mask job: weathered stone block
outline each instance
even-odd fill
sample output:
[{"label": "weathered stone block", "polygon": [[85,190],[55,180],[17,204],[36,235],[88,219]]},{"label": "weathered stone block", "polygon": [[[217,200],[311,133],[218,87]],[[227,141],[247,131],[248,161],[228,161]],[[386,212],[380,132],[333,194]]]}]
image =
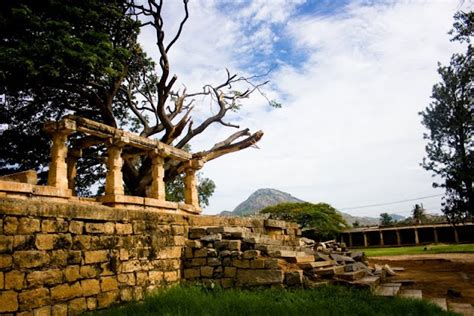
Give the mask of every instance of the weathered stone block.
[{"label": "weathered stone block", "polygon": [[84,229],[84,223],[80,221],[71,221],[69,225],[69,232],[73,234],[81,235],[83,233]]},{"label": "weathered stone block", "polygon": [[131,288],[124,288],[120,290],[120,300],[126,302],[132,301],[133,299],[133,289]]},{"label": "weathered stone block", "polygon": [[154,284],[158,283],[162,281],[163,281],[163,272],[161,271],[150,271],[148,277],[151,283]]},{"label": "weathered stone block", "polygon": [[285,261],[280,259],[274,258],[267,258],[269,259],[265,259],[264,264],[265,269],[278,269],[281,261],[282,265],[283,263],[284,265]]},{"label": "weathered stone block", "polygon": [[0,254],[0,269],[4,269],[9,268],[12,266],[12,259],[13,259],[11,255],[4,254]]},{"label": "weathered stone block", "polygon": [[123,273],[125,274],[121,274],[117,275],[117,279],[119,283],[129,285],[135,285],[135,275],[132,273]]},{"label": "weathered stone block", "polygon": [[172,231],[173,235],[180,235],[180,236],[185,234],[185,227],[181,225],[172,225]]},{"label": "weathered stone block", "polygon": [[167,271],[169,272],[164,272],[163,277],[165,282],[170,283],[176,282],[179,280],[180,274],[179,276],[179,271]]},{"label": "weathered stone block", "polygon": [[51,306],[42,306],[44,307],[37,308],[33,310],[33,316],[51,316]]},{"label": "weathered stone block", "polygon": [[197,240],[187,240],[185,243],[186,246],[190,248],[195,248],[197,249],[202,248],[202,244],[201,241]]},{"label": "weathered stone block", "polygon": [[232,265],[235,267],[243,269],[250,268],[250,262],[249,260],[233,259],[232,261]]},{"label": "weathered stone block", "polygon": [[134,234],[142,234],[146,232],[146,226],[145,221],[141,220],[134,220],[136,221],[132,221],[132,223]]},{"label": "weathered stone block", "polygon": [[81,298],[77,298],[72,300],[68,303],[68,311],[70,315],[78,315],[82,313],[87,310],[87,308],[86,299],[82,297]]},{"label": "weathered stone block", "polygon": [[187,259],[193,258],[193,249],[188,247],[185,247],[184,250],[184,257]]},{"label": "weathered stone block", "polygon": [[223,240],[221,241],[216,241],[215,243],[215,247],[218,251],[222,250],[239,251],[240,251],[241,247],[241,241],[239,240]]},{"label": "weathered stone block", "polygon": [[90,310],[95,310],[97,307],[97,299],[94,297],[87,297],[86,299],[87,309]]},{"label": "weathered stone block", "polygon": [[227,278],[231,278],[235,277],[237,270],[237,268],[233,267],[224,267],[224,276]]},{"label": "weathered stone block", "polygon": [[67,253],[67,262],[69,265],[74,264],[80,264],[82,260],[82,255],[81,251],[77,250],[78,251],[69,250]]},{"label": "weathered stone block", "polygon": [[60,283],[63,281],[63,271],[58,269],[49,269],[51,270],[41,271],[34,271],[28,274],[26,278],[30,287],[35,287],[45,285],[52,285]]},{"label": "weathered stone block", "polygon": [[253,269],[261,269],[265,268],[265,259],[257,258],[258,259],[251,260],[250,263],[250,267]]},{"label": "weathered stone block", "polygon": [[200,272],[202,277],[212,278],[214,272],[214,268],[209,266],[202,266]]},{"label": "weathered stone block", "polygon": [[0,272],[0,290],[3,290],[4,288],[4,273],[2,272]]},{"label": "weathered stone block", "polygon": [[207,261],[206,258],[195,258],[191,260],[191,266],[202,266],[206,265]]},{"label": "weathered stone block", "polygon": [[100,269],[97,266],[91,265],[80,266],[80,276],[83,278],[93,278],[97,277],[100,273]]},{"label": "weathered stone block", "polygon": [[279,284],[283,283],[284,277],[284,272],[281,270],[260,270],[242,269],[238,269],[236,278],[237,280],[237,284],[241,286],[254,286],[275,284]]},{"label": "weathered stone block", "polygon": [[205,228],[190,228],[189,231],[189,238],[192,239],[198,239],[202,237],[206,236],[207,233]]},{"label": "weathered stone block", "polygon": [[129,260],[131,261],[126,261],[122,263],[121,268],[121,272],[126,273],[133,272],[141,270],[141,265],[139,260]]},{"label": "weathered stone block", "polygon": [[213,258],[208,258],[207,261],[207,265],[212,266],[219,266],[223,263],[222,262],[219,258],[215,258],[211,257]]},{"label": "weathered stone block", "polygon": [[148,280],[148,273],[146,272],[136,272],[136,284],[140,286],[146,285]]},{"label": "weathered stone block", "polygon": [[111,291],[100,293],[97,297],[98,303],[98,307],[100,308],[104,308],[109,306],[115,302],[116,302],[119,296],[119,291],[117,290],[113,291]]},{"label": "weathered stone block", "polygon": [[85,250],[89,250],[91,246],[91,241],[92,237],[91,236],[79,235],[73,237],[73,249]]},{"label": "weathered stone block", "polygon": [[64,273],[65,279],[69,282],[73,282],[81,278],[80,269],[79,265],[73,265],[65,268]]},{"label": "weathered stone block", "polygon": [[57,235],[49,234],[38,234],[36,237],[36,239],[35,244],[37,249],[42,250],[50,250],[54,248],[54,242]]},{"label": "weathered stone block", "polygon": [[284,283],[288,286],[299,286],[303,284],[303,271],[301,270],[298,270],[294,271],[289,271],[285,272],[285,278]]},{"label": "weathered stone block", "polygon": [[262,253],[258,250],[247,250],[243,252],[242,257],[244,259],[254,259],[260,256],[261,254]]},{"label": "weathered stone block", "polygon": [[68,252],[65,250],[60,249],[62,250],[58,250],[52,251],[50,253],[50,266],[59,267],[65,267],[67,266]]},{"label": "weathered stone block", "polygon": [[86,223],[85,225],[85,229],[86,233],[95,234],[103,234],[105,231],[104,224],[100,223]]},{"label": "weathered stone block", "polygon": [[118,283],[116,278],[114,277],[102,277],[101,280],[101,291],[104,292],[110,291],[118,289]]},{"label": "weathered stone block", "polygon": [[7,272],[5,274],[5,289],[9,290],[7,289],[21,290],[24,286],[25,273],[15,270],[11,270],[13,271]]},{"label": "weathered stone block", "polygon": [[199,278],[200,276],[200,268],[193,268],[189,269],[184,269],[184,278],[187,279],[192,279]]},{"label": "weathered stone block", "polygon": [[3,230],[4,234],[9,235],[13,235],[17,234],[19,222],[17,218],[15,217],[6,217],[3,222]]},{"label": "weathered stone block", "polygon": [[35,248],[35,239],[34,235],[17,235],[13,236],[13,251],[22,250],[31,250]]},{"label": "weathered stone block", "polygon": [[194,257],[196,258],[207,257],[207,248],[202,248],[200,249],[196,249],[194,252]]},{"label": "weathered stone block", "polygon": [[52,307],[52,316],[67,316],[68,310],[68,308],[66,304],[58,304],[53,306]]},{"label": "weathered stone block", "polygon": [[84,254],[85,257],[84,258],[86,264],[91,264],[96,263],[107,262],[108,260],[108,252],[105,250],[97,250],[93,251],[85,251]]},{"label": "weathered stone block", "polygon": [[22,235],[25,234],[32,234],[41,230],[40,227],[40,221],[39,219],[35,219],[23,217],[24,218],[20,218],[18,228],[18,234]]},{"label": "weathered stone block", "polygon": [[179,258],[181,257],[182,249],[181,247],[167,247],[165,248],[160,250],[157,255],[157,259],[166,259]]},{"label": "weathered stone block", "polygon": [[50,233],[67,232],[68,230],[68,223],[63,219],[59,218],[57,219],[46,219],[42,221],[41,225],[41,229],[43,233]]},{"label": "weathered stone block", "polygon": [[51,288],[51,297],[54,301],[61,302],[69,300],[78,297],[82,296],[82,290],[81,286],[79,282],[76,282],[71,285],[67,284],[62,284],[55,287]]},{"label": "weathered stone block", "polygon": [[0,236],[0,253],[11,253],[13,249],[13,243],[14,237],[10,236]]},{"label": "weathered stone block", "polygon": [[46,305],[50,305],[51,301],[49,290],[46,288],[37,288],[37,289],[26,291],[21,292],[19,295],[20,310],[28,310],[34,308],[40,307]]},{"label": "weathered stone block", "polygon": [[104,224],[104,233],[107,234],[111,235],[115,233],[115,223],[111,222],[108,222]]},{"label": "weathered stone block", "polygon": [[207,235],[200,238],[201,241],[206,242],[212,242],[221,241],[222,239],[222,235],[220,234],[210,234],[212,235]]},{"label": "weathered stone block", "polygon": [[100,293],[101,289],[99,281],[100,280],[92,279],[81,280],[81,286],[82,292],[84,296],[91,296]]},{"label": "weathered stone block", "polygon": [[119,251],[119,257],[121,261],[124,261],[129,260],[130,254],[129,256],[129,251],[126,249],[121,248]]},{"label": "weathered stone block", "polygon": [[18,251],[14,253],[13,257],[15,265],[21,268],[34,268],[44,266],[50,262],[50,258],[46,251],[35,251]]},{"label": "weathered stone block", "polygon": [[117,234],[122,235],[129,235],[133,234],[133,228],[132,224],[128,223],[125,224],[117,223],[115,227],[116,229]]},{"label": "weathered stone block", "polygon": [[18,310],[18,294],[14,291],[0,291],[0,313],[14,312]]}]

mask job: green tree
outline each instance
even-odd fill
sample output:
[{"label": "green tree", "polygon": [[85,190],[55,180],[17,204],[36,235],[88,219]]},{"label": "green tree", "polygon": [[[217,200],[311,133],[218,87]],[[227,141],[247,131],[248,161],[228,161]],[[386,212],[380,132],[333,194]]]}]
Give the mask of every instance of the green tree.
[{"label": "green tree", "polygon": [[450,32],[455,35],[452,40],[467,44],[467,54],[455,54],[451,57],[450,64],[446,66],[438,65],[438,71],[442,81],[433,86],[432,103],[421,113],[423,125],[429,130],[423,137],[429,141],[426,147],[426,156],[423,161],[422,166],[441,178],[441,181],[433,183],[433,187],[442,187],[446,189],[442,204],[442,210],[449,220],[454,223],[471,218],[474,214],[474,194],[473,190],[474,170],[474,122],[473,118],[474,108],[474,86],[473,82],[474,72],[473,48],[471,42],[474,32],[474,15],[472,11],[468,13],[460,12],[455,15],[454,29]]},{"label": "green tree", "polygon": [[387,213],[381,213],[380,216],[380,225],[383,226],[389,226],[394,224],[393,218]]},{"label": "green tree", "polygon": [[299,224],[303,228],[307,228],[314,229],[321,238],[333,238],[344,228],[349,227],[340,213],[330,205],[325,203],[319,203],[315,204],[304,202],[306,203],[283,203],[273,206],[266,207],[259,212],[263,214],[269,214],[271,219],[277,219],[295,222]]},{"label": "green tree", "polygon": [[[27,0],[6,0],[1,3],[0,18],[0,94],[6,94],[6,104],[0,111],[0,123],[8,127],[0,136],[0,174],[35,168],[39,173],[41,181],[45,182],[49,156],[49,137],[40,132],[42,124],[49,120],[56,120],[66,114],[76,114],[113,126],[139,133],[142,137],[152,137],[168,144],[184,149],[192,139],[200,135],[211,125],[218,124],[231,128],[240,128],[225,119],[228,113],[239,110],[241,101],[260,89],[265,82],[255,82],[260,77],[246,78],[226,71],[221,83],[204,85],[198,93],[176,88],[177,76],[173,75],[169,55],[185,28],[189,14],[187,0],[182,0],[183,16],[175,33],[164,34],[163,2],[151,0],[141,4],[131,0],[86,0],[82,1],[60,0],[39,1]],[[91,184],[104,179],[106,149],[95,139],[77,135],[70,140],[70,152],[81,148],[83,155],[78,162],[78,193],[88,195]],[[263,132],[250,133],[249,129],[240,129],[209,149],[193,154],[194,158],[209,161],[252,146],[261,139]],[[151,182],[151,162],[146,154],[124,161],[123,172],[125,188],[129,194],[143,196]],[[159,59],[154,61],[147,57],[137,41],[138,34],[145,26],[156,33],[156,47]],[[165,160],[165,181],[173,182],[183,169],[183,162],[174,163]],[[209,108],[209,103],[212,108],[208,117],[204,116],[205,111],[193,111],[202,107]],[[208,184],[203,194],[212,192]],[[242,91],[234,90],[236,85],[242,87]],[[279,105],[269,100],[271,106]]]},{"label": "green tree", "polygon": [[355,229],[356,228],[360,227],[360,223],[357,219],[352,225]]},{"label": "green tree", "polygon": [[424,222],[426,217],[425,215],[425,211],[422,205],[415,204],[414,208],[413,206],[412,215],[413,219],[416,224],[420,224]]}]

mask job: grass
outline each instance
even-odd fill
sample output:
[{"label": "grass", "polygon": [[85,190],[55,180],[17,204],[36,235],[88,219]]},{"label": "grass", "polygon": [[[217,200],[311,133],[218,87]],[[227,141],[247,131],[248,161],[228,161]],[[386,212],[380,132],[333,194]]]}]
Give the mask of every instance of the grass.
[{"label": "grass", "polygon": [[388,256],[420,254],[426,254],[449,253],[474,253],[474,244],[455,244],[451,245],[445,244],[438,244],[434,245],[417,246],[405,247],[378,248],[367,248],[363,249],[367,257],[382,256]]},{"label": "grass", "polygon": [[95,315],[191,315],[196,316],[207,315],[273,315],[377,315],[455,315],[444,311],[437,307],[420,300],[413,300],[398,298],[375,297],[365,290],[350,289],[345,287],[325,286],[310,290],[259,289],[261,290],[216,289],[210,290],[195,286],[177,286],[158,291],[147,297],[144,302],[127,304],[95,313]]}]

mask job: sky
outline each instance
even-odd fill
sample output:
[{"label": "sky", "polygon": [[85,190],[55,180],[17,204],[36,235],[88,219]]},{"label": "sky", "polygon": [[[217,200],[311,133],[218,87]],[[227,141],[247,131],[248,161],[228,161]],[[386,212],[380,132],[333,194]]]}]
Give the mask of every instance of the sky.
[{"label": "sky", "polygon": [[[216,183],[216,190],[203,214],[215,214],[225,210],[232,210],[258,188],[276,188],[309,202],[325,202],[352,215],[377,217],[383,212],[409,216],[414,203],[422,203],[429,213],[439,213],[442,190],[432,188],[433,176],[420,166],[425,153],[424,128],[418,113],[429,105],[432,86],[440,80],[436,70],[438,61],[446,65],[454,52],[464,52],[464,47],[449,40],[455,11],[474,9],[473,0],[389,1],[274,0],[190,0],[188,21],[179,40],[169,53],[171,71],[179,77],[176,87],[198,92],[207,83],[218,83],[225,79],[225,69],[243,76],[266,74],[270,82],[262,89],[267,98],[277,100],[283,107],[276,109],[269,106],[266,98],[257,93],[244,102],[240,111],[229,116],[228,121],[253,131],[263,130],[264,135],[257,148],[249,148],[208,162],[201,171]],[[214,125],[190,143],[194,152],[210,148],[237,130],[219,125]],[[170,39],[184,13],[180,1],[165,2],[164,15],[165,32]],[[153,57],[157,55],[153,30],[145,29],[139,38],[146,51]],[[216,110],[208,101],[197,100],[193,120],[198,121]],[[362,206],[402,201],[409,201],[373,207]]]}]

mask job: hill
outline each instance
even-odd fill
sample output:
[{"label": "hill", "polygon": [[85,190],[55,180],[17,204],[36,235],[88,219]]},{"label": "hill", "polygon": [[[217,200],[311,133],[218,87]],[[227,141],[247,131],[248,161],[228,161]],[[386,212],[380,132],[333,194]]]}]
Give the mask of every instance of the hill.
[{"label": "hill", "polygon": [[[247,199],[239,204],[232,212],[224,211],[219,214],[222,216],[246,216],[258,214],[260,210],[266,207],[286,202],[290,202],[301,203],[306,201],[297,198],[288,193],[279,190],[268,188],[260,189],[251,194]],[[379,225],[379,218],[369,217],[360,217],[345,213],[340,212],[348,224],[352,225],[354,222],[358,221],[360,225],[364,226]],[[399,220],[404,219],[404,217],[396,214],[390,214],[393,219]]]}]

